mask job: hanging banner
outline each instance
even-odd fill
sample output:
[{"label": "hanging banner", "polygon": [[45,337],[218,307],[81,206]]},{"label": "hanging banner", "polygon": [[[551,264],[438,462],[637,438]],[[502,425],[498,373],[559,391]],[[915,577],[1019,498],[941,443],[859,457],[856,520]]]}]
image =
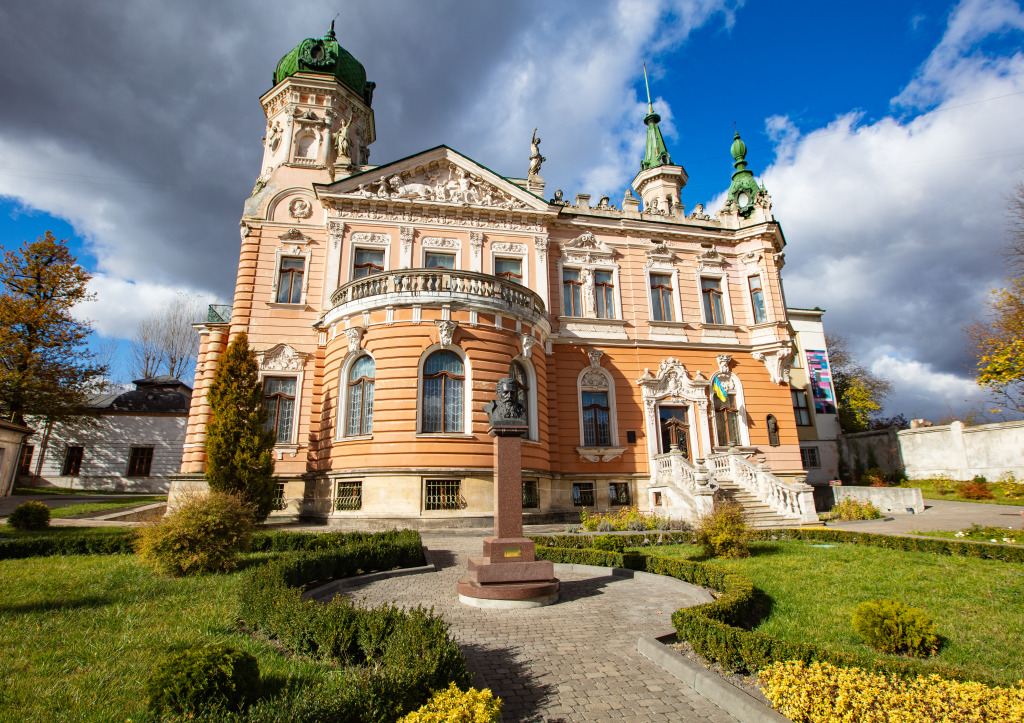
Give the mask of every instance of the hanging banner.
[{"label": "hanging banner", "polygon": [[824,351],[806,350],[807,367],[816,413],[823,414],[833,414],[837,413],[833,384],[827,353]]}]

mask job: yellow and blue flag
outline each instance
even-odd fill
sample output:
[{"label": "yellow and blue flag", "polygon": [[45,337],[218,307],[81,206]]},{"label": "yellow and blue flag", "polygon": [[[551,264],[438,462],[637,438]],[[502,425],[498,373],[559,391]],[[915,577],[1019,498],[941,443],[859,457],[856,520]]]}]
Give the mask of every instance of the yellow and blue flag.
[{"label": "yellow and blue flag", "polygon": [[715,394],[721,402],[726,402],[728,398],[726,391],[721,381],[718,377],[714,377],[712,384],[712,387]]}]

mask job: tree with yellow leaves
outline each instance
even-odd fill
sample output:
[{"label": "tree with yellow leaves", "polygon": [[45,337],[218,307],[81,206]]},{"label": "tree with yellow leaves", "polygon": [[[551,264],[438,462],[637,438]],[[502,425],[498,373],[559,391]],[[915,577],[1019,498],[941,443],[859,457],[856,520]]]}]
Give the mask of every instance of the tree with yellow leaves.
[{"label": "tree with yellow leaves", "polygon": [[967,332],[974,346],[976,355],[977,382],[981,387],[994,393],[1002,404],[1019,412],[1024,412],[1024,277],[1010,278],[1007,287],[992,291],[989,298],[986,319],[971,326]]}]

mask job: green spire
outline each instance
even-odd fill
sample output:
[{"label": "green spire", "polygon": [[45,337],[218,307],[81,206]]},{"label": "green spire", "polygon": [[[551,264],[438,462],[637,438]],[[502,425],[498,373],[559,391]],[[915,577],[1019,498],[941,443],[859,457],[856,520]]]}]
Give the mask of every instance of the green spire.
[{"label": "green spire", "polygon": [[741,139],[737,129],[734,134],[734,139],[730,149],[731,154],[734,160],[734,170],[727,198],[738,206],[740,215],[749,216],[758,195],[765,190],[756,181],[752,172],[748,170],[745,158],[747,150],[745,143]]},{"label": "green spire", "polygon": [[641,164],[641,169],[646,170],[656,167],[671,164],[671,159],[658,124],[662,118],[654,112],[651,100],[645,62],[644,63],[644,72],[648,103],[648,113],[643,120],[647,128],[646,150],[645,156]]}]

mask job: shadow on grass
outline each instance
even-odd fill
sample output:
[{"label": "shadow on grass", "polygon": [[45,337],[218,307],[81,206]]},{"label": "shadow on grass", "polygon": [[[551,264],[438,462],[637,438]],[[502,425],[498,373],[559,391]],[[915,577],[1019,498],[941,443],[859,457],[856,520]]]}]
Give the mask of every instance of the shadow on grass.
[{"label": "shadow on grass", "polygon": [[31,603],[11,604],[0,604],[0,615],[10,614],[14,615],[56,611],[66,611],[81,608],[94,608],[101,607],[111,604],[112,600],[108,597],[92,596],[84,596],[76,599],[60,598]]}]

